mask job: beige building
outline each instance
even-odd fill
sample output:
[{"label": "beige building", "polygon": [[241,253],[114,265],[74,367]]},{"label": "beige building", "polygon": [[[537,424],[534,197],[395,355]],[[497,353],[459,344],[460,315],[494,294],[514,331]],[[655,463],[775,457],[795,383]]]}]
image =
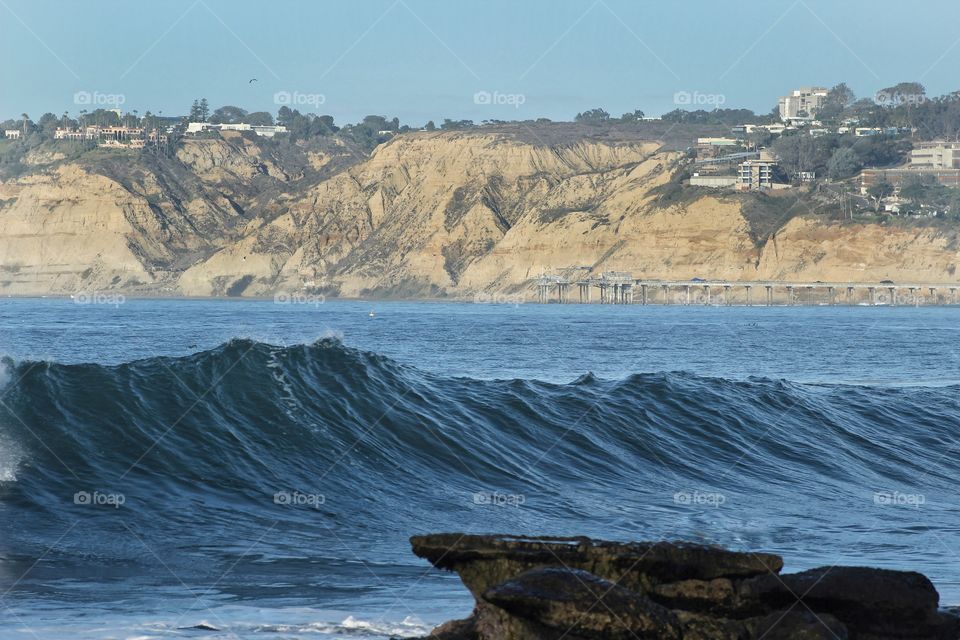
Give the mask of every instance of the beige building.
[{"label": "beige building", "polygon": [[919,144],[919,148],[915,149],[911,152],[910,167],[916,169],[960,169],[960,143],[952,142],[924,142]]},{"label": "beige building", "polygon": [[779,99],[779,111],[781,119],[786,122],[793,121],[812,121],[825,102],[829,89],[821,87],[804,87],[792,91],[790,94]]},{"label": "beige building", "polygon": [[788,187],[775,182],[776,169],[778,165],[776,157],[770,152],[764,150],[760,152],[760,158],[748,160],[739,165],[736,188],[741,191],[756,191]]}]

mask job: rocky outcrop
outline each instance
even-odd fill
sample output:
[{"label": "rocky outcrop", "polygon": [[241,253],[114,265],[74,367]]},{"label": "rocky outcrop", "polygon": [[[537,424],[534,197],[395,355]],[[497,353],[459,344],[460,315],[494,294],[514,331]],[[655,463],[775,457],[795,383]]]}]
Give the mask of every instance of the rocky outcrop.
[{"label": "rocky outcrop", "polygon": [[579,538],[564,538],[438,534],[412,537],[413,552],[439,568],[457,572],[476,600],[475,610],[469,619],[444,624],[433,632],[432,638],[455,640],[663,639],[676,640],[843,639],[886,640],[909,639],[954,640],[960,637],[960,616],[939,610],[939,596],[927,577],[917,573],[854,567],[825,567],[795,574],[781,574],[783,559],[768,553],[734,552],[717,547],[683,543],[618,543]]}]

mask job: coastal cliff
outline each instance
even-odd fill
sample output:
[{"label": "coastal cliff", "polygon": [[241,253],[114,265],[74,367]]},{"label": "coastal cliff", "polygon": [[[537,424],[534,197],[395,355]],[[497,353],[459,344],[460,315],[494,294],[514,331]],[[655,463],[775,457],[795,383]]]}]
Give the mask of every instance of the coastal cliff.
[{"label": "coastal cliff", "polygon": [[696,277],[751,280],[955,282],[960,250],[956,228],[844,222],[793,207],[762,232],[740,198],[706,193],[668,205],[662,197],[682,155],[653,140],[521,137],[495,130],[466,132],[419,132],[400,135],[366,155],[341,142],[312,148],[229,135],[222,139],[187,139],[172,158],[106,150],[72,159],[59,154],[37,154],[26,173],[0,182],[0,295],[41,295],[111,290],[143,295],[264,296],[302,292],[347,297],[472,297],[480,293],[533,297],[530,280],[545,272],[589,275],[617,269],[644,278],[685,279]]}]

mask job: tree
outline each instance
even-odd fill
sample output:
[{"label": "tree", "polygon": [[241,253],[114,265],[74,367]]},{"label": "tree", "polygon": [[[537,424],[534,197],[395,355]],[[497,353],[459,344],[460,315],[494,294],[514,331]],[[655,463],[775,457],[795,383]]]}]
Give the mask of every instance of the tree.
[{"label": "tree", "polygon": [[879,212],[883,200],[892,195],[895,191],[895,187],[884,177],[871,185],[867,190],[868,195],[874,203],[875,212]]},{"label": "tree", "polygon": [[278,111],[277,118],[277,123],[289,127],[294,115],[294,111],[286,106],[281,106]]},{"label": "tree", "polygon": [[210,114],[208,102],[206,98],[201,98],[199,105],[199,114],[202,122],[207,122]]},{"label": "tree", "polygon": [[800,134],[784,135],[776,139],[771,146],[776,154],[780,159],[780,163],[790,176],[795,176],[800,172],[814,172],[821,176],[829,172],[828,166],[838,144],[836,136],[824,136],[816,137]]},{"label": "tree", "polygon": [[472,120],[457,120],[445,119],[441,125],[441,130],[457,130],[471,128],[475,125]]},{"label": "tree", "polygon": [[931,181],[922,176],[909,176],[904,180],[900,190],[900,195],[904,198],[914,201],[920,201],[925,199]]},{"label": "tree", "polygon": [[830,179],[835,180],[841,180],[852,176],[858,173],[862,167],[860,159],[856,152],[851,147],[840,147],[834,152],[829,161],[827,167],[827,172]]},{"label": "tree", "polygon": [[88,117],[95,125],[104,126],[119,126],[121,123],[120,117],[115,111],[98,108],[88,115]]},{"label": "tree", "polygon": [[435,123],[431,120],[425,124],[424,129],[428,131],[435,131],[437,127],[436,127]]},{"label": "tree", "polygon": [[894,86],[882,89],[876,94],[876,102],[885,107],[895,107],[904,104],[917,104],[925,100],[926,88],[920,82],[901,82]]},{"label": "tree", "polygon": [[820,110],[817,115],[820,120],[833,120],[839,118],[843,113],[845,109],[855,102],[856,97],[853,91],[844,83],[840,83],[832,88],[828,93]]},{"label": "tree", "polygon": [[145,130],[151,131],[160,127],[159,119],[155,116],[148,110],[144,115],[141,122]]},{"label": "tree", "polygon": [[867,136],[856,139],[852,146],[860,158],[861,164],[867,167],[888,167],[902,163],[908,155],[910,147],[908,141],[895,139],[888,136]]},{"label": "tree", "polygon": [[768,121],[764,117],[756,115],[751,109],[714,109],[709,111],[701,109],[693,111],[687,111],[679,108],[660,116],[663,121],[675,123],[706,124],[729,126],[744,124],[758,124]]},{"label": "tree", "polygon": [[947,203],[948,217],[955,220],[960,220],[960,188],[951,188],[949,191],[949,195],[947,199]]},{"label": "tree", "polygon": [[578,113],[575,117],[575,122],[596,123],[607,122],[611,118],[608,112],[601,108],[595,108],[584,112]]},{"label": "tree", "polygon": [[309,134],[311,137],[322,136],[329,136],[337,133],[340,129],[336,125],[333,117],[328,115],[321,115],[312,118],[309,128]]},{"label": "tree", "polygon": [[[215,124],[239,124],[246,121],[247,111],[239,107],[227,105],[216,109],[209,118],[209,122]],[[202,102],[200,106],[202,116]]]},{"label": "tree", "polygon": [[628,112],[623,114],[620,119],[623,122],[636,122],[644,120],[645,115],[642,110],[637,109],[632,112]]},{"label": "tree", "polygon": [[266,126],[273,125],[274,121],[272,115],[267,112],[254,112],[247,115],[245,121],[249,124],[257,126]]},{"label": "tree", "polygon": [[845,108],[855,102],[856,98],[855,94],[845,83],[841,82],[833,87],[828,93],[825,102],[839,105],[841,108]]},{"label": "tree", "polygon": [[58,127],[59,121],[58,117],[54,114],[49,112],[42,115],[37,124],[37,127],[45,137],[52,138],[57,127]]},{"label": "tree", "polygon": [[363,118],[362,122],[358,125],[366,128],[375,135],[378,132],[384,130],[392,130],[386,117],[377,115],[368,115]]}]

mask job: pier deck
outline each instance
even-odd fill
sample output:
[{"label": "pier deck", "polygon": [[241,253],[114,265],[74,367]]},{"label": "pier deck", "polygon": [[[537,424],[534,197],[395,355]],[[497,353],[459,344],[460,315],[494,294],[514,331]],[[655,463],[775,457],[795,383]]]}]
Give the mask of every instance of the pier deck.
[{"label": "pier deck", "polygon": [[807,304],[824,305],[957,305],[960,283],[881,282],[795,282],[762,280],[752,281],[708,279],[674,280],[636,279],[626,272],[609,272],[597,277],[573,280],[557,276],[542,276],[537,281],[538,301],[542,303],[552,302],[571,303],[570,289],[575,284],[579,289],[579,303],[593,303],[593,289],[600,291],[596,301],[603,304],[720,305],[728,304],[763,305],[767,306]]}]

